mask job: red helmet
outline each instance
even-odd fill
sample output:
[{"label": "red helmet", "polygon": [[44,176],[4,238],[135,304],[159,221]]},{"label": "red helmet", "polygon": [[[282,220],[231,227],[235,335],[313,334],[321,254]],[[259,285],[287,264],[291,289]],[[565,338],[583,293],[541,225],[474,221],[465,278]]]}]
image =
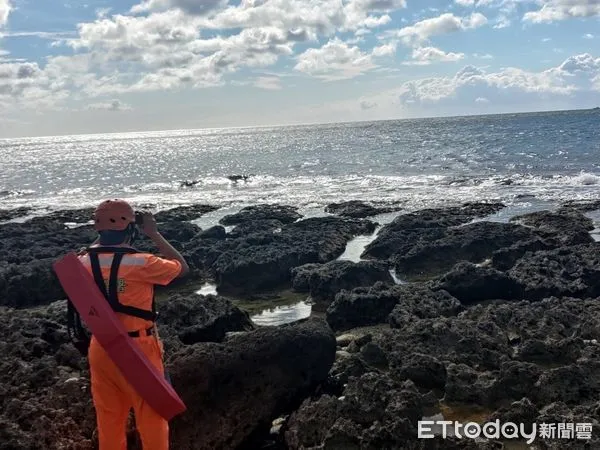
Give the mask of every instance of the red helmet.
[{"label": "red helmet", "polygon": [[104,200],[96,209],[94,215],[95,228],[97,231],[112,230],[125,230],[129,224],[135,222],[135,213],[132,207],[125,201],[120,199]]}]

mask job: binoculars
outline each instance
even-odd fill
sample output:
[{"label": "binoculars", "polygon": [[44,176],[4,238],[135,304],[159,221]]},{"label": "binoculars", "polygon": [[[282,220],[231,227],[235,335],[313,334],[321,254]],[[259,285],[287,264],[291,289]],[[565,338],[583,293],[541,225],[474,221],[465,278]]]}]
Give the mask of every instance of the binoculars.
[{"label": "binoculars", "polygon": [[144,222],[143,213],[142,211],[135,211],[135,224],[139,226],[141,226],[143,223]]}]

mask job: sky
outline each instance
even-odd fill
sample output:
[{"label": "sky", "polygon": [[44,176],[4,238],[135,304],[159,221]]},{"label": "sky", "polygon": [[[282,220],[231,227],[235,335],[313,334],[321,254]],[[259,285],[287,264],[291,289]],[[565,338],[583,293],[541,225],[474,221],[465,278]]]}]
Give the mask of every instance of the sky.
[{"label": "sky", "polygon": [[35,136],[216,127],[234,127],[404,118],[588,108],[600,106],[600,0],[200,0],[90,0],[68,1],[0,0],[0,137]]}]

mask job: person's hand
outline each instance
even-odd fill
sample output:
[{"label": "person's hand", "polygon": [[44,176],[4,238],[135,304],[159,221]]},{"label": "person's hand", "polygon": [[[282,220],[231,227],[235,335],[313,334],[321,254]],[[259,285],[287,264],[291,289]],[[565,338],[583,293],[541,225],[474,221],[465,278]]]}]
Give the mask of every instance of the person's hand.
[{"label": "person's hand", "polygon": [[140,228],[143,233],[148,237],[152,237],[158,234],[158,230],[156,220],[151,212],[142,211],[143,222]]}]

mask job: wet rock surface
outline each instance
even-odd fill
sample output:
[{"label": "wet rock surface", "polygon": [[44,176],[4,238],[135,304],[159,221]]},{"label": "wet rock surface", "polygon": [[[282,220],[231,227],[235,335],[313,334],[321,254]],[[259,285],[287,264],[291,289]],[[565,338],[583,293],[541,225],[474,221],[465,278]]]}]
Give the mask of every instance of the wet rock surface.
[{"label": "wet rock surface", "polygon": [[559,210],[573,211],[577,211],[582,213],[595,211],[600,210],[600,200],[572,200],[563,203]]},{"label": "wet rock surface", "polygon": [[445,292],[435,292],[424,285],[397,285],[391,286],[380,282],[371,287],[356,288],[351,291],[343,291],[337,294],[334,301],[327,309],[327,321],[336,330],[347,330],[355,327],[383,323],[389,320],[392,326],[399,327],[418,318],[434,317],[457,314],[461,307],[460,302]]},{"label": "wet rock surface", "polygon": [[325,380],[334,360],[335,352],[335,337],[324,321],[312,319],[301,323],[277,328],[268,327],[230,338],[223,344],[214,343],[196,344],[185,348],[172,357],[171,376],[174,386],[188,406],[188,411],[174,420],[171,426],[172,444],[174,448],[193,449],[236,448],[259,426],[269,426],[273,418],[296,407],[298,402],[318,384]]},{"label": "wet rock surface", "polygon": [[62,448],[93,449],[92,435],[95,428],[95,417],[89,393],[89,377],[85,360],[69,342],[66,330],[58,318],[64,319],[66,312],[66,302],[59,302],[43,308],[20,310],[0,308],[0,351],[3,355],[0,364],[0,449],[58,449]]},{"label": "wet rock surface", "polygon": [[342,254],[348,241],[357,235],[373,233],[375,223],[369,221],[331,217],[307,219],[284,225],[278,233],[267,231],[252,232],[248,234],[223,241],[216,242],[212,249],[196,252],[193,257],[199,257],[213,272],[220,291],[239,294],[274,288],[284,285],[291,285],[291,269],[309,263],[323,263],[333,260]]},{"label": "wet rock surface", "polygon": [[0,305],[16,307],[26,307],[49,303],[65,296],[64,292],[57,278],[52,269],[53,258],[47,258],[36,260],[23,264],[8,264],[0,262]]},{"label": "wet rock surface", "polygon": [[541,211],[512,218],[511,221],[535,228],[542,236],[559,240],[562,245],[572,245],[583,244],[593,242],[589,232],[594,229],[593,221],[576,210],[565,208],[556,212],[548,211]]},{"label": "wet rock surface", "polygon": [[594,241],[589,232],[594,229],[593,222],[578,211],[564,208],[556,211],[542,211],[513,218],[510,223],[480,221],[469,223],[477,214],[486,215],[501,209],[500,205],[482,205],[470,209],[453,208],[435,211],[426,210],[399,216],[393,222],[382,229],[377,238],[367,246],[362,257],[389,260],[394,267],[398,276],[405,280],[419,281],[432,279],[448,272],[459,262],[483,263],[491,260],[493,267],[502,271],[508,271],[527,255],[546,250],[566,249],[578,245],[593,245]]},{"label": "wet rock surface", "polygon": [[593,243],[583,245],[564,247],[558,249],[525,254],[510,270],[508,274],[524,286],[525,298],[534,299],[540,299],[552,296],[562,297],[567,296],[583,298],[600,296],[600,243]]},{"label": "wet rock surface", "polygon": [[342,399],[326,396],[319,399],[306,401],[289,419],[285,433],[286,441],[290,448],[318,447],[323,444],[325,448],[397,448],[401,443],[410,442],[417,433],[417,423],[423,416],[423,410],[426,403],[414,384],[410,381],[398,382],[383,374],[369,373],[352,378],[348,383]]},{"label": "wet rock surface", "polygon": [[544,239],[540,237],[534,237],[533,239],[521,241],[508,247],[500,249],[494,252],[491,258],[491,265],[495,268],[502,271],[506,271],[513,267],[516,263],[519,260],[529,252],[536,252],[546,250],[550,250],[556,248],[556,243],[552,241]]},{"label": "wet rock surface", "polygon": [[463,261],[479,263],[491,257],[495,251],[515,244],[521,241],[533,239],[534,235],[533,231],[522,226],[510,224],[489,222],[478,222],[458,227],[446,229],[443,234],[432,240],[422,240],[416,243],[404,254],[392,257],[397,275],[409,279],[428,279],[447,272],[458,262]]},{"label": "wet rock surface", "polygon": [[40,225],[44,224],[53,223],[60,225],[64,225],[65,223],[84,224],[93,221],[94,208],[84,208],[78,209],[56,211],[30,219],[27,223]]},{"label": "wet rock surface", "polygon": [[169,297],[159,305],[158,311],[162,330],[166,330],[161,333],[167,336],[177,336],[181,343],[188,345],[200,342],[221,342],[228,332],[249,331],[255,328],[248,314],[235,306],[227,299],[213,295],[203,296],[196,294],[181,295],[177,294]]},{"label": "wet rock surface", "polygon": [[9,209],[0,209],[0,222],[4,222],[25,216],[31,212],[30,208],[20,207],[21,208]]},{"label": "wet rock surface", "polygon": [[[171,377],[192,411],[173,422],[173,448],[260,448],[272,438],[279,448],[372,449],[501,448],[497,442],[445,439],[417,440],[416,423],[422,417],[436,412],[465,419],[457,411],[484,411],[477,418],[532,422],[587,422],[600,427],[600,255],[600,246],[588,236],[593,225],[582,213],[597,209],[594,203],[577,202],[555,210],[521,216],[510,223],[474,222],[503,208],[498,204],[471,204],[399,215],[365,250],[363,263],[336,261],[352,237],[374,233],[375,222],[337,216],[302,219],[294,207],[259,205],[224,220],[235,228],[214,227],[204,231],[186,221],[203,208],[177,209],[165,215],[159,229],[182,251],[193,269],[193,280],[213,276],[221,291],[264,300],[261,291],[282,285],[324,300],[328,325],[313,319],[289,326],[255,329],[247,314],[222,296],[170,295],[159,302],[159,322]],[[89,225],[69,229],[64,222],[85,223],[86,209],[20,223],[0,224],[0,305],[17,305],[19,309],[0,308],[0,352],[7,356],[0,364],[0,449],[94,449],[94,414],[89,393],[87,363],[68,341],[65,328],[65,302],[50,303],[65,296],[51,277],[50,265],[55,257],[90,243],[96,236]],[[593,440],[536,440],[539,449],[597,448],[600,442],[592,433]],[[393,284],[386,269],[392,264],[403,274],[427,281]],[[269,422],[283,414],[286,418],[278,435],[268,437]],[[141,249],[153,250],[145,239],[139,241]],[[329,326],[339,334],[338,345]]]},{"label": "wet rock surface", "polygon": [[25,264],[32,261],[53,258],[62,253],[72,250],[77,250],[85,245],[89,245],[98,236],[91,226],[69,229],[61,223],[50,221],[38,224],[30,223],[11,223],[0,225],[0,261],[12,264]]},{"label": "wet rock surface", "polygon": [[453,269],[441,278],[434,286],[447,292],[460,301],[461,303],[466,305],[495,299],[518,300],[524,298],[524,288],[519,282],[505,273],[490,267],[484,267],[468,263],[461,263],[456,265]]},{"label": "wet rock surface", "polygon": [[281,232],[284,223],[277,219],[266,219],[260,220],[239,223],[226,235],[230,239],[242,238],[253,234],[273,234]]},{"label": "wet rock surface", "polygon": [[476,218],[483,217],[494,213],[502,209],[504,205],[497,203],[483,203],[479,204],[465,204],[459,207],[452,207],[440,209],[427,209],[400,215],[389,224],[382,228],[377,238],[364,249],[363,258],[376,259],[387,259],[394,255],[402,255],[406,253],[416,244],[422,241],[428,241],[441,238],[448,227],[455,227],[469,222]]},{"label": "wet rock surface", "polygon": [[89,226],[73,229],[69,229],[59,222],[50,220],[43,223],[9,223],[0,225],[0,305],[15,306],[31,306],[41,304],[46,304],[64,297],[62,289],[51,269],[54,259],[69,251],[76,251],[84,245],[91,243],[97,235]]},{"label": "wet rock surface", "polygon": [[174,208],[161,211],[154,215],[157,223],[178,221],[179,222],[195,220],[205,214],[214,211],[218,209],[218,207],[211,205],[204,205],[200,204],[198,205],[193,205],[176,207]]},{"label": "wet rock surface", "polygon": [[[0,431],[0,449],[15,450],[26,449],[55,450],[67,448],[91,450],[96,448],[95,433],[96,423],[90,392],[88,363],[70,342],[66,328],[66,301],[59,301],[43,307],[24,309],[0,308],[0,347],[3,357],[0,363]],[[285,330],[274,329],[251,336],[246,333],[221,345],[223,358],[208,370],[205,360],[198,374],[212,373],[215,377],[214,384],[226,379],[219,377],[228,366],[231,374],[242,378],[249,373],[240,370],[240,364],[248,369],[245,362],[249,358],[262,361],[250,352],[250,348],[263,358],[270,359],[268,371],[273,377],[277,372],[279,363],[288,361],[276,352],[293,351],[288,358],[295,358],[295,365],[286,365],[278,379],[281,383],[287,373],[288,388],[300,390],[319,378],[327,376],[329,362],[335,352],[335,339],[326,324],[309,324]],[[194,347],[208,346],[207,341],[224,341],[226,333],[252,330],[254,327],[247,315],[222,297],[212,296],[207,297],[174,295],[159,302],[158,308],[160,316],[159,333],[165,344],[167,368],[179,374],[175,356],[178,351],[185,351],[187,342],[195,342]],[[256,379],[252,382],[272,403],[287,402],[288,394],[283,395],[283,383],[280,391],[270,391]],[[132,430],[130,450],[140,450]],[[228,406],[223,403],[221,420],[227,420]],[[271,353],[263,353],[266,346],[272,346]],[[238,386],[234,379],[231,396]],[[303,358],[297,358],[300,353],[306,354]]]},{"label": "wet rock surface", "polygon": [[261,221],[270,219],[274,219],[285,224],[294,222],[302,217],[297,211],[297,208],[285,205],[274,205],[264,204],[262,205],[258,205],[246,207],[237,213],[225,216],[219,221],[223,225],[236,225],[248,222]]},{"label": "wet rock surface", "polygon": [[[92,218],[93,209],[58,211],[45,216],[35,218],[22,223],[10,223],[0,224],[0,305],[23,307],[47,304],[65,297],[58,281],[52,270],[53,261],[71,251],[78,251],[95,241],[97,234],[91,225],[68,227],[64,223],[86,223]],[[177,249],[184,252],[186,244],[202,231],[199,227],[186,221],[173,220],[159,224],[159,230],[171,243]],[[204,205],[181,208],[175,212],[165,211],[165,218],[173,217],[180,218],[188,214],[197,214],[210,208]],[[155,245],[146,237],[142,235],[135,243],[137,250],[158,253]],[[198,272],[202,268],[192,265],[192,270]]]},{"label": "wet rock surface", "polygon": [[342,290],[350,290],[356,287],[365,286],[371,286],[378,282],[382,282],[393,285],[394,281],[390,274],[388,264],[374,261],[364,261],[356,263],[349,261],[333,261],[323,264],[309,264],[292,269],[293,283],[294,289],[300,292],[309,292],[311,297],[315,301],[329,303],[334,299],[336,294]]},{"label": "wet rock surface", "polygon": [[392,212],[401,210],[401,207],[397,205],[386,204],[368,203],[354,200],[345,202],[329,204],[325,209],[326,212],[345,217],[358,218],[362,218],[371,217],[380,214]]},{"label": "wet rock surface", "polygon": [[225,228],[221,226],[214,226],[201,232],[198,236],[202,239],[226,239],[227,235]]},{"label": "wet rock surface", "polygon": [[[389,379],[391,383],[411,383],[418,388],[421,404],[470,405],[492,411],[486,419],[528,423],[546,421],[552,423],[575,422],[573,410],[580,411],[579,422],[599,423],[600,413],[596,400],[600,386],[598,367],[600,363],[600,347],[597,343],[600,308],[598,299],[551,298],[540,301],[499,301],[471,306],[445,317],[433,309],[427,318],[402,311],[399,327],[369,333],[360,345],[355,338],[346,349],[358,351],[337,359],[332,372],[332,393],[308,400],[290,419],[286,438],[291,447],[318,445],[327,446],[336,422],[344,420],[343,441],[353,449],[369,442],[362,421],[357,423],[343,415],[343,407],[354,385],[367,386],[368,377]],[[395,435],[380,448],[421,448],[415,432],[408,427],[405,435]],[[379,427],[390,406],[376,405],[377,415],[364,406],[353,406],[367,422],[367,427]],[[372,360],[365,360],[364,355],[373,353],[372,348],[376,348],[377,362],[384,358],[387,363],[385,371]],[[556,442],[545,448],[580,448],[581,441],[562,441],[563,447],[556,447]],[[468,444],[444,441],[444,446]],[[411,309],[402,301],[395,308]],[[391,392],[394,388],[389,384],[385,387]],[[594,448],[592,440],[586,448]],[[381,400],[381,393],[373,396]],[[558,410],[554,405],[563,405]]]}]

